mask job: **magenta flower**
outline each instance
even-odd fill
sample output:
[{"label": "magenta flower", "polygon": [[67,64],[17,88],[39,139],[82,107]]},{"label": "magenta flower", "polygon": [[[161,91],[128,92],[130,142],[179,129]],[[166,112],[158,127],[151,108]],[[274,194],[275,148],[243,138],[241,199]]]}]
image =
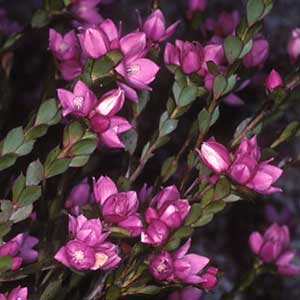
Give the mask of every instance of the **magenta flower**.
[{"label": "magenta flower", "polygon": [[152,12],[150,16],[148,16],[143,26],[143,30],[147,36],[147,38],[153,42],[161,42],[169,38],[175,31],[179,23],[179,21],[176,22],[167,28],[166,27],[166,21],[164,16],[161,10],[160,9],[156,9],[156,10]]},{"label": "magenta flower", "polygon": [[71,81],[76,78],[81,74],[83,69],[82,65],[80,61],[76,59],[77,60],[68,60],[58,63],[58,68],[60,72],[62,78],[67,81]]},{"label": "magenta flower", "polygon": [[23,288],[20,286],[17,287],[10,291],[10,292],[6,297],[4,294],[0,293],[0,300],[27,300],[28,292],[28,291],[27,287],[23,287]]},{"label": "magenta flower", "polygon": [[100,23],[99,28],[105,33],[107,38],[109,42],[109,49],[111,50],[120,48],[119,47],[120,31],[119,31],[114,23],[111,19],[107,19]]},{"label": "magenta flower", "polygon": [[65,201],[65,207],[71,211],[73,215],[78,215],[80,210],[80,207],[84,205],[89,202],[90,196],[90,188],[86,178],[85,178],[77,185],[72,188],[68,197]]},{"label": "magenta flower", "polygon": [[99,24],[102,20],[102,18],[100,14],[99,14],[97,10],[97,5],[102,1],[100,0],[74,0],[72,1],[71,12],[77,20],[82,23],[95,24]]},{"label": "magenta flower", "polygon": [[207,290],[211,289],[215,287],[218,281],[217,278],[218,269],[214,267],[209,267],[203,275],[202,273],[202,278],[206,280],[201,284],[203,288]]},{"label": "magenta flower", "polygon": [[[152,199],[150,203],[151,207],[149,208],[147,210],[145,214],[146,220],[149,224],[153,219],[158,219],[164,223],[170,228],[178,228],[182,223],[187,216],[190,210],[190,206],[188,200],[180,199],[180,195],[177,188],[174,184],[173,186],[169,186],[165,188],[157,195]],[[152,207],[155,205],[156,209],[155,211]]]},{"label": "magenta flower", "polygon": [[291,275],[300,274],[300,266],[293,264],[292,261],[295,256],[295,251],[287,250],[290,242],[290,235],[289,230],[287,226],[279,226],[275,223],[269,227],[263,236],[258,232],[254,232],[250,235],[249,239],[249,243],[253,253],[258,256],[266,263],[273,263],[277,265],[279,273],[286,275]]},{"label": "magenta flower", "polygon": [[193,43],[186,41],[176,40],[175,46],[169,43],[167,43],[165,50],[164,57],[164,61],[166,65],[175,65],[180,66],[185,74],[190,74],[199,71],[204,61],[204,51],[202,46],[198,43]]},{"label": "magenta flower", "polygon": [[[159,68],[155,63],[148,59],[144,57],[147,52],[146,47],[146,37],[145,33],[139,32],[134,33],[130,33],[120,39],[120,48],[124,56],[122,61],[115,69],[118,74],[123,77],[126,84],[133,88],[143,90],[151,90],[149,84],[154,80]],[[137,100],[131,97],[130,100]],[[130,96],[132,93],[126,93]]]},{"label": "magenta flower", "polygon": [[168,296],[168,300],[187,300],[185,299],[192,300],[200,300],[202,293],[202,291],[195,287],[189,286],[179,290],[173,292]]},{"label": "magenta flower", "polygon": [[190,20],[192,18],[194,13],[198,11],[202,12],[205,11],[205,10],[207,6],[207,0],[189,0],[188,3],[188,10],[187,15]]},{"label": "magenta flower", "polygon": [[109,48],[109,41],[106,35],[101,28],[90,27],[86,29],[81,33],[77,35],[80,42],[81,47],[85,56],[87,57],[96,59],[99,58],[108,52]]},{"label": "magenta flower", "polygon": [[267,90],[271,91],[277,88],[278,87],[283,86],[283,81],[281,76],[277,71],[273,69],[267,77],[265,81],[265,86]]},{"label": "magenta flower", "polygon": [[67,116],[69,114],[75,115],[83,117],[88,116],[94,106],[96,102],[96,97],[93,93],[83,82],[79,80],[74,87],[73,92],[63,89],[57,89],[58,97],[62,106],[63,110],[62,112],[63,116]]},{"label": "magenta flower", "polygon": [[95,115],[91,120],[91,125],[93,130],[98,133],[98,137],[100,142],[104,144],[110,148],[124,148],[125,146],[121,141],[118,135],[129,130],[132,126],[128,122],[127,120],[119,116],[107,117],[99,115]]},{"label": "magenta flower", "polygon": [[78,43],[78,40],[74,31],[74,30],[71,31],[67,33],[63,36],[60,33],[53,29],[49,29],[49,47],[52,53],[55,58],[62,61],[78,59],[80,55],[80,51]]},{"label": "magenta flower", "polygon": [[105,176],[101,176],[98,181],[94,181],[94,194],[96,202],[100,204],[103,217],[105,221],[113,223],[118,225],[119,227],[124,228],[131,232],[132,236],[136,236],[140,235],[143,225],[141,220],[137,212],[139,202],[135,191],[123,192],[119,193],[115,184],[110,178]]},{"label": "magenta flower", "polygon": [[204,58],[203,67],[206,71],[208,70],[207,63],[209,61],[213,61],[216,65],[220,66],[223,62],[225,57],[224,54],[223,42],[220,41],[218,44],[217,42],[209,44],[204,47]]},{"label": "magenta flower", "polygon": [[225,172],[229,169],[231,162],[230,154],[229,153],[227,149],[223,145],[216,142],[214,138],[212,138],[202,144],[201,149],[197,151],[204,163],[212,170],[217,174],[220,174]]},{"label": "magenta flower", "polygon": [[296,62],[300,55],[300,28],[295,28],[291,33],[288,44],[288,46],[287,50],[290,57],[292,63]]},{"label": "magenta flower", "polygon": [[173,259],[171,255],[166,251],[162,251],[159,255],[150,255],[149,259],[150,265],[149,270],[150,268],[150,272],[153,276],[154,277],[159,280],[163,280],[172,281],[173,279],[174,266],[173,265]]},{"label": "magenta flower", "polygon": [[166,224],[158,219],[154,219],[150,221],[148,226],[147,229],[143,230],[141,234],[141,242],[143,243],[152,245],[154,247],[158,247],[165,243],[167,239],[169,236],[169,229]]},{"label": "magenta flower", "polygon": [[263,64],[267,58],[269,54],[269,44],[267,40],[263,37],[256,37],[258,38],[254,39],[252,48],[250,52],[246,54],[243,60],[243,63],[246,68],[255,67],[259,66]]},{"label": "magenta flower", "polygon": [[54,258],[66,266],[81,271],[90,269],[95,270],[100,269],[105,270],[113,268],[117,266],[121,259],[116,252],[117,248],[114,244],[105,241],[109,234],[110,233],[102,233],[102,225],[100,219],[91,219],[89,220],[82,215],[75,217],[69,216],[69,230],[73,239],[59,249]]}]

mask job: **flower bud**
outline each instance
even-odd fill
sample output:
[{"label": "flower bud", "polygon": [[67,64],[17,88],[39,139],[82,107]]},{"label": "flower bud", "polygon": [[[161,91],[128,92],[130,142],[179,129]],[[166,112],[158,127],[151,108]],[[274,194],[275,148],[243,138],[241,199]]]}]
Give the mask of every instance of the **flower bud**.
[{"label": "flower bud", "polygon": [[265,86],[267,90],[271,91],[283,85],[283,81],[280,75],[277,71],[273,69],[267,77],[265,81]]},{"label": "flower bud", "polygon": [[230,166],[231,162],[230,155],[227,149],[221,144],[217,143],[213,138],[202,144],[201,149],[197,151],[205,164],[212,170],[217,174],[220,174],[228,170]]},{"label": "flower bud", "polygon": [[299,58],[300,54],[300,28],[295,28],[291,33],[291,35],[288,44],[288,53],[291,59],[291,61],[292,63],[296,61]]}]

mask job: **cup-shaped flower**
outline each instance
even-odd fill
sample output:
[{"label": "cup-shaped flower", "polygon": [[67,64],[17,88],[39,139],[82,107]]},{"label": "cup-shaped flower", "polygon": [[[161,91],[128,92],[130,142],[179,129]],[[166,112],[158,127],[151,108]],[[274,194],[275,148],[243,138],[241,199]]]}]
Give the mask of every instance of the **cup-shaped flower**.
[{"label": "cup-shaped flower", "polygon": [[95,250],[95,263],[93,267],[91,268],[94,270],[100,269],[105,270],[113,269],[114,268],[118,265],[121,260],[121,259],[117,254],[117,246],[110,242],[105,242],[99,245],[98,245],[94,248]]},{"label": "cup-shaped flower", "polygon": [[94,180],[93,191],[95,199],[95,201],[101,205],[103,205],[105,201],[106,200],[111,196],[117,194],[118,192],[117,186],[111,178],[107,176],[102,176],[96,181],[94,177]]},{"label": "cup-shaped flower", "polygon": [[100,23],[99,27],[106,35],[109,42],[109,50],[118,49],[119,47],[120,32],[119,31],[114,23],[111,19],[107,19]]},{"label": "cup-shaped flower", "polygon": [[267,40],[263,37],[260,36],[255,39],[254,39],[252,48],[249,53],[246,54],[243,60],[243,63],[246,68],[255,67],[262,65],[265,61],[267,58],[269,54],[269,44]]},{"label": "cup-shaped flower", "polygon": [[75,60],[79,58],[80,54],[80,52],[77,38],[74,30],[71,31],[67,33],[63,36],[60,33],[53,29],[49,29],[49,47],[52,53],[55,58],[62,61],[71,60]]},{"label": "cup-shaped flower", "polygon": [[281,86],[283,86],[283,81],[281,76],[277,71],[273,69],[269,74],[266,79],[265,82],[265,88],[269,91],[271,91]]},{"label": "cup-shaped flower", "polygon": [[90,187],[87,181],[87,178],[85,178],[77,185],[72,188],[68,197],[65,201],[65,207],[70,210],[73,214],[78,215],[79,213],[80,207],[84,205],[89,202],[90,196]]},{"label": "cup-shaped flower", "polygon": [[212,61],[218,66],[222,64],[224,60],[224,52],[223,43],[221,42],[217,43],[211,43],[205,46],[204,49],[204,58],[203,67],[206,71],[208,70],[207,63],[207,62]]},{"label": "cup-shaped flower", "polygon": [[179,23],[179,21],[176,22],[170,26],[171,27],[166,28],[166,21],[164,16],[161,10],[157,9],[151,13],[146,20],[143,26],[143,30],[146,34],[148,38],[149,39],[153,42],[160,42],[165,40],[169,38],[175,31]]},{"label": "cup-shaped flower", "polygon": [[0,294],[0,300],[27,300],[28,293],[28,289],[29,288],[25,287],[18,286],[9,292],[7,296],[3,295],[5,294]]},{"label": "cup-shaped flower", "polygon": [[99,24],[102,20],[101,16],[98,12],[97,5],[102,1],[100,0],[74,0],[76,1],[72,1],[71,12],[76,19],[81,23],[95,24]]},{"label": "cup-shaped flower", "polygon": [[198,274],[201,273],[209,262],[209,258],[195,254],[186,254],[190,247],[191,243],[191,239],[190,239],[172,255],[174,262],[174,272],[175,278],[180,280],[183,282],[191,284],[197,284],[207,282],[207,279]]},{"label": "cup-shaped flower", "polygon": [[299,58],[300,54],[300,28],[296,28],[292,30],[289,40],[287,50],[290,57],[292,63],[293,63]]},{"label": "cup-shaped flower", "polygon": [[70,215],[69,216],[69,231],[74,239],[81,241],[86,245],[93,247],[94,246],[98,244],[101,244],[106,239],[109,234],[110,233],[102,233],[102,225],[100,219],[88,219],[83,215],[79,215],[78,217],[74,217]]},{"label": "cup-shaped flower", "polygon": [[166,280],[171,281],[173,278],[173,273],[174,269],[173,264],[173,259],[171,255],[166,251],[162,251],[159,255],[151,255],[149,256],[149,260],[150,264],[149,269],[154,278],[158,280]]},{"label": "cup-shaped flower", "polygon": [[292,261],[295,255],[294,251],[288,249],[290,242],[290,235],[289,230],[287,226],[280,226],[275,223],[269,227],[263,235],[258,232],[253,232],[249,238],[249,242],[252,252],[259,257],[263,262],[268,263],[273,263],[277,265],[279,272],[283,274],[288,275],[300,274],[300,267],[292,263]]},{"label": "cup-shaped flower", "polygon": [[125,95],[124,91],[120,88],[119,89],[115,89],[108,92],[103,95],[98,102],[98,103],[95,108],[95,112],[103,116],[107,116],[110,117],[114,115],[122,109],[125,99]]},{"label": "cup-shaped flower", "polygon": [[[190,207],[188,200],[180,199],[180,195],[177,188],[174,184],[173,186],[169,186],[165,188],[157,195],[152,199],[150,203],[151,207],[148,208],[145,215],[146,219],[150,223],[152,219],[158,219],[166,224],[170,228],[178,228],[182,223],[189,213]],[[156,210],[152,209],[155,205]]]},{"label": "cup-shaped flower", "polygon": [[90,89],[83,82],[79,80],[74,87],[73,92],[63,89],[58,89],[57,91],[58,97],[62,106],[63,111],[62,112],[63,116],[67,116],[69,114],[75,115],[83,117],[87,116],[90,113],[96,102],[96,97]]},{"label": "cup-shaped flower", "polygon": [[106,34],[104,33],[102,29],[93,27],[88,27],[88,28],[78,35],[81,47],[85,56],[95,59],[99,58],[105,54],[109,50],[110,44]]},{"label": "cup-shaped flower", "polygon": [[206,165],[208,167],[214,172],[217,174],[220,174],[225,172],[229,169],[231,162],[230,154],[226,148],[226,147],[221,144],[216,142],[214,138],[211,138],[202,144],[201,148],[197,151],[203,161]]},{"label": "cup-shaped flower", "polygon": [[162,245],[167,239],[169,235],[169,229],[166,224],[158,219],[153,219],[150,223],[147,228],[148,229],[143,230],[141,234],[141,242],[143,243],[152,245],[154,247],[158,247]]}]

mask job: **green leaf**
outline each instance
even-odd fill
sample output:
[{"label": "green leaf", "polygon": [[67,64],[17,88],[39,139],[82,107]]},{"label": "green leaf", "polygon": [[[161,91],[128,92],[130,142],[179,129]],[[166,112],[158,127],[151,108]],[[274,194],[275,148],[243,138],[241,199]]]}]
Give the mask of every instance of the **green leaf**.
[{"label": "green leaf", "polygon": [[211,222],[214,216],[213,214],[206,214],[204,215],[197,220],[198,221],[191,225],[194,227],[200,227],[205,225]]},{"label": "green leaf", "polygon": [[83,155],[81,156],[77,156],[72,159],[69,166],[72,167],[81,167],[85,165],[86,165],[89,160],[90,156],[88,155]]},{"label": "green leaf", "polygon": [[51,281],[50,282],[44,290],[40,298],[40,300],[55,300],[60,291],[63,289],[62,285],[62,281],[63,279],[61,274],[58,278],[55,278]]},{"label": "green leaf", "polygon": [[176,238],[183,239],[181,238],[186,238],[191,236],[193,232],[193,228],[190,226],[183,226],[181,227],[174,232],[173,236]]},{"label": "green leaf", "polygon": [[15,153],[18,148],[23,144],[24,140],[24,134],[23,129],[22,127],[18,127],[13,129],[9,132],[4,140],[2,151],[2,155],[10,153]]},{"label": "green leaf", "polygon": [[31,204],[32,205],[25,206],[18,209],[11,215],[10,220],[10,221],[14,221],[12,222],[16,223],[20,222],[28,218],[31,214],[33,209],[33,205]]},{"label": "green leaf", "polygon": [[239,37],[235,36],[229,36],[225,38],[224,43],[224,49],[226,57],[229,63],[230,64],[231,64],[236,61],[239,57],[241,53],[243,48],[243,44]]},{"label": "green leaf", "polygon": [[35,142],[35,140],[31,140],[33,141],[28,141],[30,142],[25,143],[18,148],[15,153],[19,156],[24,156],[30,153],[33,149]]},{"label": "green leaf", "polygon": [[237,195],[232,194],[223,199],[224,202],[227,203],[235,202],[241,200],[241,197]]},{"label": "green leaf", "polygon": [[205,209],[205,214],[215,214],[221,211],[225,208],[226,204],[221,200],[217,200],[219,201],[214,201],[208,205]]},{"label": "green leaf", "polygon": [[40,108],[39,108],[35,122],[35,126],[43,124],[49,124],[49,123],[56,115],[58,111],[58,108],[57,103],[55,99],[49,99],[41,104]]},{"label": "green leaf", "polygon": [[0,272],[4,272],[8,270],[9,270],[12,265],[13,261],[11,256],[0,256]]},{"label": "green leaf", "polygon": [[117,186],[119,191],[124,192],[126,192],[130,190],[131,186],[129,179],[125,178],[127,177],[121,176],[120,176],[117,181]]},{"label": "green leaf", "polygon": [[122,140],[125,146],[125,149],[130,153],[128,154],[133,155],[135,151],[137,146],[138,136],[137,131],[133,128],[128,131],[122,134]]},{"label": "green leaf", "polygon": [[111,234],[110,236],[112,236],[120,238],[126,238],[131,237],[131,233],[127,230],[123,228],[117,227],[109,227],[109,230]]},{"label": "green leaf", "polygon": [[121,295],[121,291],[120,288],[114,285],[110,287],[109,288],[107,291],[105,298],[107,300],[116,300],[120,299]]},{"label": "green leaf", "polygon": [[219,106],[217,106],[212,114],[211,119],[209,125],[209,127],[211,127],[216,123],[219,118],[220,114]]},{"label": "green leaf", "polygon": [[48,13],[47,11],[42,9],[38,9],[34,14],[32,20],[31,19],[31,24],[32,28],[41,28],[45,26],[50,22],[50,18]]},{"label": "green leaf", "polygon": [[31,186],[38,185],[43,179],[44,172],[44,168],[40,161],[38,160],[37,160],[33,162],[28,166],[26,174],[26,184],[27,186]]},{"label": "green leaf", "polygon": [[197,221],[201,216],[202,214],[202,205],[200,203],[197,203],[193,204],[190,211],[188,216],[185,221],[185,225],[190,225]]},{"label": "green leaf", "polygon": [[45,135],[47,132],[49,126],[45,124],[41,124],[41,125],[36,126],[28,130],[25,135],[25,139],[28,141],[36,139],[41,137]]},{"label": "green leaf", "polygon": [[25,176],[21,173],[15,181],[12,189],[13,199],[13,200],[15,203],[18,199],[22,191],[24,190],[26,182]]},{"label": "green leaf", "polygon": [[248,53],[250,52],[253,46],[253,41],[251,38],[244,46],[242,51],[239,57],[241,59]]},{"label": "green leaf", "polygon": [[13,212],[13,205],[11,201],[9,200],[0,200],[1,205],[0,220],[0,224],[8,221],[10,217]]},{"label": "green leaf", "polygon": [[177,162],[175,158],[175,156],[172,156],[165,160],[162,166],[161,173],[161,177],[163,178],[162,182],[164,183],[176,172],[177,168]]},{"label": "green leaf", "polygon": [[226,94],[232,91],[235,86],[235,85],[237,81],[237,75],[234,74],[232,75],[228,78],[227,79],[227,85],[225,91],[224,90],[223,94]]},{"label": "green leaf", "polygon": [[52,162],[51,165],[45,167],[45,178],[50,178],[56,176],[65,172],[68,168],[71,160],[67,158],[61,158],[63,159],[59,159]]},{"label": "green leaf", "polygon": [[231,190],[231,184],[229,180],[226,177],[219,179],[215,187],[214,200],[219,200],[224,198],[230,194]]},{"label": "green leaf", "polygon": [[79,142],[72,147],[70,151],[74,156],[81,155],[79,156],[85,155],[89,155],[94,152],[97,146],[97,141],[94,139],[87,139]]},{"label": "green leaf", "polygon": [[209,127],[210,123],[210,117],[211,117],[209,112],[208,112],[206,108],[204,108],[199,112],[198,117],[198,123],[199,129],[201,132],[205,132]]},{"label": "green leaf", "polygon": [[0,171],[1,171],[10,167],[15,164],[15,163],[17,159],[17,155],[13,153],[9,153],[11,154],[6,154],[6,155],[0,158]]},{"label": "green leaf", "polygon": [[8,222],[0,224],[0,239],[2,239],[5,235],[9,233],[11,229],[13,223],[11,222]]},{"label": "green leaf", "polygon": [[167,135],[171,133],[177,128],[178,120],[171,119],[167,119],[162,125],[159,132],[159,136],[162,137]]},{"label": "green leaf", "polygon": [[64,133],[63,142],[64,147],[75,144],[76,142],[80,141],[83,136],[85,132],[85,130],[80,122],[75,121],[65,127]]},{"label": "green leaf", "polygon": [[175,97],[176,102],[178,106],[186,106],[190,104],[196,100],[198,91],[197,87],[193,85],[191,85],[184,87],[181,91],[179,97],[176,99]]},{"label": "green leaf", "polygon": [[286,141],[290,139],[291,137],[295,136],[300,128],[300,122],[298,121],[293,121],[285,128],[277,139],[272,143],[271,148],[274,148]]},{"label": "green leaf", "polygon": [[30,205],[40,198],[41,194],[42,194],[40,186],[29,186],[23,190],[17,202],[21,207]]},{"label": "green leaf", "polygon": [[227,81],[225,77],[223,75],[219,75],[215,77],[213,85],[213,89],[214,97],[217,99],[222,95],[225,90],[227,85]]},{"label": "green leaf", "polygon": [[217,76],[220,74],[218,67],[215,63],[216,62],[211,61],[210,61],[206,62],[206,63],[209,71],[212,75]]},{"label": "green leaf", "polygon": [[52,164],[52,162],[56,160],[61,152],[60,148],[59,147],[58,145],[57,147],[56,147],[50,151],[50,152],[47,157],[44,166],[45,164],[45,168],[50,165]]},{"label": "green leaf", "polygon": [[139,97],[138,103],[136,105],[136,113],[139,115],[145,108],[147,104],[150,100],[151,96],[151,94],[148,90],[144,90],[140,92]]},{"label": "green leaf", "polygon": [[265,7],[263,0],[248,0],[247,7],[247,17],[248,25],[251,26],[255,23],[260,20],[264,13]]}]

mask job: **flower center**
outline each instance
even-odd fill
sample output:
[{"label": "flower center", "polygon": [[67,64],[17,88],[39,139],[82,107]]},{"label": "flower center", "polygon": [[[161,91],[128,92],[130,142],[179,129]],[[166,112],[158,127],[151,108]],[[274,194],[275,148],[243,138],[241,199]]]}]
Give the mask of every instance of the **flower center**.
[{"label": "flower center", "polygon": [[162,261],[157,267],[157,271],[160,273],[164,271],[165,271],[166,267],[167,267],[165,261]]},{"label": "flower center", "polygon": [[74,96],[73,103],[76,110],[81,110],[83,106],[84,98],[81,96],[76,96],[75,98]]},{"label": "flower center", "polygon": [[140,70],[140,66],[138,65],[130,65],[132,66],[128,66],[126,69],[126,72],[129,74],[134,74],[139,72]]},{"label": "flower center", "polygon": [[80,263],[84,260],[85,256],[83,252],[84,251],[78,250],[74,252],[74,257],[76,261]]},{"label": "flower center", "polygon": [[107,261],[108,260],[108,256],[106,254],[102,253],[96,253],[95,257],[96,259],[95,265],[97,268],[101,268]]}]

